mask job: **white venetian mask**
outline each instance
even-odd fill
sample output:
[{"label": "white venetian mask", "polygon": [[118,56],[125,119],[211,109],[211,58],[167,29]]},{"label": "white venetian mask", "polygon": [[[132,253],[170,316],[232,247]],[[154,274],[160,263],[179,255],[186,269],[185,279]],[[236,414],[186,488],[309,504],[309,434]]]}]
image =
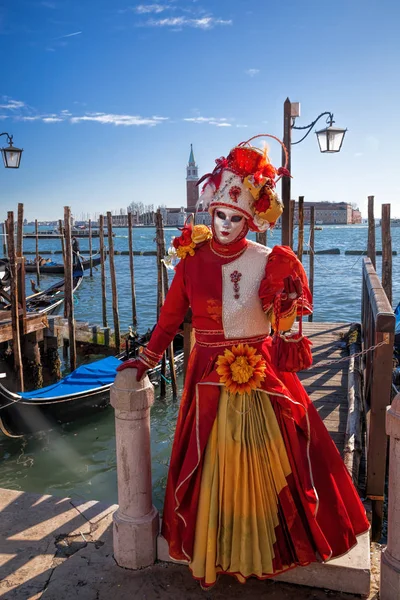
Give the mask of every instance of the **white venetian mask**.
[{"label": "white venetian mask", "polygon": [[234,241],[242,231],[245,218],[242,214],[237,211],[228,208],[223,207],[219,208],[216,208],[213,213],[213,221],[215,234],[219,243],[224,244],[228,244]]}]

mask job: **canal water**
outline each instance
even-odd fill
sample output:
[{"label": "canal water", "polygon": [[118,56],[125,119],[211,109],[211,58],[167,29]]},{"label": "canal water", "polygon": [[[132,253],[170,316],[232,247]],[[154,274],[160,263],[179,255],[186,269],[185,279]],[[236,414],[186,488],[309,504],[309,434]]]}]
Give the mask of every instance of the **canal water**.
[{"label": "canal water", "polygon": [[[71,495],[117,503],[114,417],[112,408],[108,408],[93,416],[21,439],[11,439],[0,434],[0,487],[65,496]],[[319,255],[315,256],[314,317],[316,321],[350,322],[359,320],[361,307],[361,279],[362,257],[344,255],[345,250],[365,250],[367,243],[367,227],[363,225],[351,226],[325,226],[316,232],[315,250],[339,248],[341,255]],[[161,510],[172,439],[179,405],[169,394],[165,400],[156,399],[151,415],[154,495],[154,503]],[[135,256],[135,271],[139,332],[144,332],[155,324],[156,313],[156,265],[154,256]],[[100,272],[98,268],[91,279],[88,275],[76,294],[75,305],[75,318],[97,324],[102,324]],[[131,311],[129,257],[117,255],[115,259],[118,289],[119,310],[122,332],[126,331],[132,320]],[[134,228],[134,250],[155,250],[155,230],[151,228]],[[393,256],[393,301],[395,306],[400,300],[400,256]],[[116,228],[115,250],[128,250],[128,230]],[[40,251],[60,249],[60,240],[40,240]],[[392,228],[393,250],[400,251],[400,228]],[[58,280],[56,275],[41,278],[41,290]],[[268,246],[280,244],[280,230],[269,235]],[[24,239],[24,251],[35,250],[35,239]],[[108,320],[112,327],[111,293],[108,279]],[[179,233],[176,229],[166,229],[165,234],[167,246],[173,236]],[[88,249],[88,239],[80,239],[81,252]],[[380,238],[381,230],[376,228],[377,249],[381,248]],[[55,254],[52,259],[61,262],[61,255]],[[98,239],[93,239],[93,249],[98,248]],[[309,241],[309,231],[306,227],[305,242]],[[381,262],[378,256],[377,269],[380,274]],[[308,256],[302,261],[308,270]],[[10,381],[2,380],[3,384],[12,386]],[[178,382],[181,390],[182,379]]]}]

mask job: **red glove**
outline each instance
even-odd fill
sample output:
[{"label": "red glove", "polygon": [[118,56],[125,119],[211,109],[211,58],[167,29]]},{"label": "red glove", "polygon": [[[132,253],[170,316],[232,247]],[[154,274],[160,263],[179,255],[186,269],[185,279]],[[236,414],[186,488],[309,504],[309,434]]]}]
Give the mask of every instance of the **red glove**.
[{"label": "red glove", "polygon": [[294,300],[295,300],[301,296],[303,292],[302,284],[300,278],[296,278],[295,281],[292,276],[289,276],[284,279],[284,289],[282,295],[282,302],[281,307],[282,311],[286,312],[291,306]]},{"label": "red glove", "polygon": [[130,359],[130,360],[123,362],[118,368],[117,366],[117,371],[123,371],[124,369],[131,368],[137,368],[136,379],[139,382],[145,375],[148,369],[144,363],[138,359]]}]

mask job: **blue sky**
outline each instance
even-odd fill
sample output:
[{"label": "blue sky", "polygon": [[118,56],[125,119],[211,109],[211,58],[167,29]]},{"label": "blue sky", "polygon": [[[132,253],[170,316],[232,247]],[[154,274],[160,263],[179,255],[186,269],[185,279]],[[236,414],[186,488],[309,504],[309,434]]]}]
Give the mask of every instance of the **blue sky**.
[{"label": "blue sky", "polygon": [[[14,134],[14,145],[25,148],[19,171],[0,169],[0,218],[24,201],[26,218],[53,219],[63,217],[63,205],[70,205],[74,214],[104,212],[125,207],[132,201],[173,206],[186,204],[185,169],[192,142],[200,174],[211,171],[215,158],[227,154],[233,145],[263,131],[282,137],[283,103],[286,97],[301,103],[301,116],[296,124],[305,126],[323,111],[333,111],[337,125],[349,128],[341,152],[336,155],[320,155],[314,133],[292,149],[292,196],[304,195],[306,200],[348,201],[358,203],[365,217],[367,196],[375,194],[377,217],[382,202],[392,203],[392,215],[400,217],[399,146],[398,119],[400,39],[399,32],[400,4],[395,0],[292,0],[272,2],[268,0],[157,0],[135,4],[134,0],[43,0],[31,1],[15,0],[0,7],[0,37],[2,64],[0,91],[0,117],[2,130]],[[280,151],[271,143],[271,157],[279,164]]]}]

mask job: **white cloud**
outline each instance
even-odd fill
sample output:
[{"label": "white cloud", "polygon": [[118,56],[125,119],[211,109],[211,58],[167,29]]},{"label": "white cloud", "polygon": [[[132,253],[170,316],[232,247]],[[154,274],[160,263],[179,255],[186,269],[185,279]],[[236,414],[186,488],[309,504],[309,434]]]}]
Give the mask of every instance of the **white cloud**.
[{"label": "white cloud", "polygon": [[176,7],[172,7],[160,4],[151,4],[143,5],[144,4],[136,6],[131,9],[138,14],[141,14],[156,13],[156,14],[164,12],[166,10],[173,9]]},{"label": "white cloud", "polygon": [[141,125],[154,126],[161,123],[163,121],[168,119],[164,117],[147,117],[149,118],[133,115],[123,115],[103,113],[90,113],[83,116],[70,118],[70,123],[78,123],[87,121],[96,122],[103,124],[112,124],[118,126],[139,126]]},{"label": "white cloud", "polygon": [[252,68],[245,71],[245,73],[251,77],[253,77],[259,73],[261,71],[258,69]]},{"label": "white cloud", "polygon": [[174,18],[154,19],[150,19],[144,23],[140,24],[140,26],[155,27],[171,27],[176,28],[191,27],[206,30],[211,29],[218,25],[231,25],[233,20],[225,20],[212,17],[206,17],[194,19],[183,17],[172,17]]},{"label": "white cloud", "polygon": [[236,127],[239,128],[246,128],[249,126],[245,124],[237,124]]},{"label": "white cloud", "polygon": [[221,127],[231,127],[231,125],[226,118],[213,118],[215,117],[207,118],[203,117],[199,116],[201,117],[184,118],[183,120],[187,122],[197,123],[202,124],[200,123],[205,123],[216,126]]},{"label": "white cloud", "polygon": [[77,31],[75,32],[61,36],[57,38],[54,38],[57,40],[72,37],[82,34],[82,31]]},{"label": "white cloud", "polygon": [[48,123],[60,122],[64,120],[63,118],[57,117],[43,117],[42,120],[43,122]]},{"label": "white cloud", "polygon": [[3,102],[5,102],[4,104],[0,104],[0,109],[15,110],[23,108],[26,106],[24,102],[13,100],[12,99],[7,97],[3,97]]}]

